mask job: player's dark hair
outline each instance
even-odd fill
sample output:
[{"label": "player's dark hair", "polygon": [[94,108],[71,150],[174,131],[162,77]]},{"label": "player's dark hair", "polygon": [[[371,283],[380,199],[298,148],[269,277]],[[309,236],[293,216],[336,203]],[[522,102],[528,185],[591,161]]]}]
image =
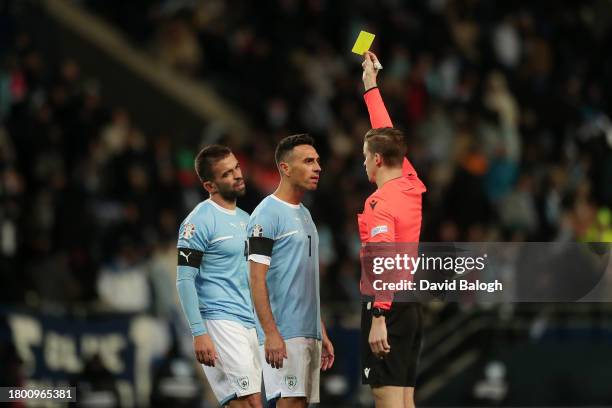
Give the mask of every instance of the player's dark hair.
[{"label": "player's dark hair", "polygon": [[214,177],[213,166],[216,162],[225,158],[232,153],[228,147],[216,144],[212,145],[209,145],[202,148],[196,157],[195,162],[195,170],[201,182],[208,181],[212,181]]},{"label": "player's dark hair", "polygon": [[367,147],[368,151],[373,154],[377,153],[380,154],[386,166],[392,167],[401,166],[407,150],[403,134],[399,129],[388,127],[382,128],[372,129],[367,132],[363,140],[368,143]]},{"label": "player's dark hair", "polygon": [[285,160],[288,154],[296,147],[302,145],[307,145],[314,146],[314,139],[307,134],[298,134],[294,135],[288,136],[280,140],[276,147],[275,154],[275,160],[278,167],[281,161]]}]

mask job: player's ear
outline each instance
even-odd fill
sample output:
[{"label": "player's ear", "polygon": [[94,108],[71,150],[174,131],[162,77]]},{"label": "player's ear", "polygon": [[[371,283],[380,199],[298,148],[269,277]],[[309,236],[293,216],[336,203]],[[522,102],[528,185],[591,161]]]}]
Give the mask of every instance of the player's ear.
[{"label": "player's ear", "polygon": [[210,194],[216,193],[217,191],[217,189],[215,185],[212,181],[203,181],[202,184],[205,190]]},{"label": "player's ear", "polygon": [[383,163],[382,156],[378,153],[374,153],[374,161],[377,167],[381,167]]},{"label": "player's ear", "polygon": [[281,174],[281,175],[288,176],[289,176],[290,171],[290,167],[288,163],[284,162],[280,162],[279,167]]}]

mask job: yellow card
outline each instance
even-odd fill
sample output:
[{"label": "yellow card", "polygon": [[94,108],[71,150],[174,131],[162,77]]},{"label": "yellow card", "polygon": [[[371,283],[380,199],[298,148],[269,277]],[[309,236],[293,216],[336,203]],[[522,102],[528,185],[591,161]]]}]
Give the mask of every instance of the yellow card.
[{"label": "yellow card", "polygon": [[371,33],[365,31],[361,31],[352,49],[352,52],[359,55],[363,55],[367,51],[368,51],[375,37],[375,35]]}]

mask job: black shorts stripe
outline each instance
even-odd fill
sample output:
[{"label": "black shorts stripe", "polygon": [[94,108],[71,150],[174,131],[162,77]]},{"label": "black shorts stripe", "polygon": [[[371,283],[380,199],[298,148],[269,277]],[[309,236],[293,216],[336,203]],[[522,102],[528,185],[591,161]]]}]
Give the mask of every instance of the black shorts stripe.
[{"label": "black shorts stripe", "polygon": [[272,251],[274,242],[272,239],[264,237],[249,237],[249,255],[261,255],[270,257],[272,255]]},{"label": "black shorts stripe", "polygon": [[203,255],[204,255],[202,251],[192,249],[188,248],[182,248],[178,247],[178,266],[188,266],[196,268],[199,268],[202,261]]}]

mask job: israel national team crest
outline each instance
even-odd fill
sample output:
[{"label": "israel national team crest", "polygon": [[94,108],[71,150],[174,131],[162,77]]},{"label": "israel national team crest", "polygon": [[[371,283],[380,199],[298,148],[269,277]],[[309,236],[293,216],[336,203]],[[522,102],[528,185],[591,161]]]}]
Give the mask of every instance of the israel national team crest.
[{"label": "israel national team crest", "polygon": [[257,224],[253,227],[252,236],[255,237],[263,237],[263,228],[261,225]]},{"label": "israel national team crest", "polygon": [[290,390],[294,390],[297,385],[297,383],[298,381],[296,376],[294,375],[286,375],[285,378],[285,383],[288,389]]},{"label": "israel national team crest", "polygon": [[249,380],[248,376],[242,376],[237,379],[237,383],[241,390],[246,390],[249,386]]},{"label": "israel national team crest", "polygon": [[196,229],[194,224],[188,223],[186,223],[183,228],[183,231],[181,237],[185,239],[189,239],[192,238],[194,233]]}]

